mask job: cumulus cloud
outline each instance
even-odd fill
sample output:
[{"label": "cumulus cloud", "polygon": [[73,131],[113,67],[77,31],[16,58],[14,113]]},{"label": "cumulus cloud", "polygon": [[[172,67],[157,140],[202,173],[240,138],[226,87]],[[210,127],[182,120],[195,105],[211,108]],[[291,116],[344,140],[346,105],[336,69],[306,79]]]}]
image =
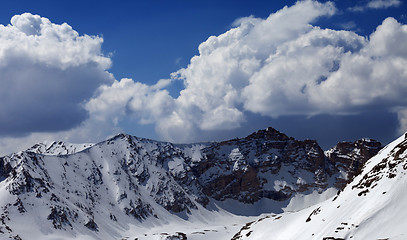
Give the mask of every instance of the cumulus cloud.
[{"label": "cumulus cloud", "polygon": [[407,104],[404,97],[407,93],[406,56],[406,26],[400,24],[393,18],[386,19],[368,39],[353,32],[324,29],[310,25],[316,18],[333,14],[335,10],[332,5],[306,1],[280,11],[263,20],[251,17],[238,20],[238,26],[219,36],[213,36],[199,46],[199,55],[192,58],[188,67],[175,73],[174,78],[183,79],[186,87],[175,101],[173,112],[163,121],[157,120],[157,129],[167,140],[188,141],[184,128],[197,135],[188,136],[195,141],[201,131],[238,128],[245,120],[245,113],[249,112],[275,118],[290,115],[302,115],[311,116],[319,114],[358,114],[368,109],[378,108],[391,110],[396,106],[403,106]]},{"label": "cumulus cloud", "polygon": [[[285,42],[298,37],[314,28],[309,23],[322,16],[329,16],[335,13],[335,7],[330,3],[323,4],[311,1],[303,1],[289,8],[287,7],[271,15],[265,20],[252,17],[242,18],[235,22],[238,26],[219,36],[213,36],[199,46],[199,55],[192,58],[188,67],[180,70],[173,75],[174,78],[182,79],[186,86],[177,99],[175,112],[171,116],[179,126],[185,125],[200,130],[208,130],[231,129],[238,127],[245,121],[243,106],[245,102],[242,95],[243,89],[250,84],[250,78],[263,67],[268,58],[276,53],[279,46]],[[160,123],[160,130],[174,127],[170,122],[167,127]]]},{"label": "cumulus cloud", "polygon": [[88,117],[88,113],[82,106],[93,94],[96,89],[103,83],[111,83],[113,79],[112,75],[106,71],[111,65],[110,58],[103,55],[101,51],[102,38],[96,36],[80,35],[65,23],[59,25],[52,23],[46,18],[26,13],[12,17],[10,25],[0,25],[0,82],[1,86],[0,91],[0,135],[7,136],[25,135],[33,132],[56,131],[69,129],[80,124]]},{"label": "cumulus cloud", "polygon": [[407,104],[405,97],[407,90],[407,71],[405,67],[407,63],[407,46],[405,42],[407,39],[407,25],[402,25],[392,18],[387,18],[376,30],[370,37],[370,39],[359,53],[345,55],[341,60],[341,67],[313,91],[314,103],[323,100],[326,107],[332,109],[339,111],[354,111],[358,112],[367,106],[374,106],[391,108],[397,106],[403,106]]},{"label": "cumulus cloud", "polygon": [[[394,112],[395,107],[407,105],[405,98],[407,91],[407,65],[406,26],[402,25],[392,18],[386,19],[368,39],[353,32],[324,29],[310,25],[319,17],[330,16],[336,12],[335,7],[329,2],[324,4],[313,1],[303,1],[272,14],[266,19],[248,17],[236,20],[234,28],[218,36],[211,36],[199,46],[199,55],[193,57],[188,66],[172,74],[173,81],[184,80],[185,87],[177,98],[171,98],[165,89],[138,83],[128,79],[124,79],[110,87],[106,86],[101,95],[91,100],[88,105],[89,112],[104,106],[105,102],[114,100],[119,94],[124,102],[111,104],[122,112],[114,116],[131,115],[143,123],[155,123],[157,133],[165,140],[180,142],[186,142],[207,140],[205,133],[238,128],[245,122],[248,113],[275,118],[292,115],[314,116],[320,114],[358,114],[369,109],[378,108]],[[399,118],[401,122],[404,115],[400,111]]]},{"label": "cumulus cloud", "polygon": [[122,79],[119,81],[115,81],[111,86],[105,85],[100,87],[98,97],[92,99],[86,103],[85,108],[89,112],[90,116],[96,120],[105,121],[106,119],[112,121],[112,124],[117,125],[120,118],[129,114],[130,113],[136,115],[141,124],[153,123],[164,116],[170,114],[173,107],[173,100],[166,89],[162,89],[170,83],[170,80],[161,80],[152,86],[137,82],[135,82],[131,79]]},{"label": "cumulus cloud", "polygon": [[[314,28],[308,24],[322,16],[329,16],[335,13],[335,8],[331,2],[323,4],[313,1],[303,1],[289,8],[287,7],[271,15],[265,20],[252,17],[242,18],[235,22],[236,27],[219,36],[213,36],[199,46],[199,55],[192,58],[189,66],[172,74],[174,81],[184,80],[185,88],[176,99],[171,98],[166,90],[156,88],[153,92],[149,86],[135,82],[129,79],[116,82],[113,86],[104,88],[101,95],[91,100],[88,105],[95,109],[114,99],[113,95],[120,95],[124,104],[113,104],[117,110],[139,119],[140,123],[155,123],[157,132],[163,139],[178,142],[188,142],[200,140],[203,132],[238,128],[245,119],[242,96],[242,91],[249,83],[249,79],[255,72],[259,71],[268,57],[275,53],[280,44],[296,38]],[[123,94],[123,90],[116,87],[122,84],[135,86],[128,88],[128,94]]]}]

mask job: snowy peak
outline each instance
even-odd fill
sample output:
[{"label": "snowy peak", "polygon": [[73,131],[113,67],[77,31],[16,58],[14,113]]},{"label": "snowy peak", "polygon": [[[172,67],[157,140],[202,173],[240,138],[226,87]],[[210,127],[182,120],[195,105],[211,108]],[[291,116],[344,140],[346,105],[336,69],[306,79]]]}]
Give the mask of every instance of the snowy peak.
[{"label": "snowy peak", "polygon": [[276,141],[286,141],[290,139],[288,136],[271,127],[269,127],[263,130],[258,130],[258,131],[251,134],[244,139],[248,139],[246,140],[254,139],[260,139]]}]

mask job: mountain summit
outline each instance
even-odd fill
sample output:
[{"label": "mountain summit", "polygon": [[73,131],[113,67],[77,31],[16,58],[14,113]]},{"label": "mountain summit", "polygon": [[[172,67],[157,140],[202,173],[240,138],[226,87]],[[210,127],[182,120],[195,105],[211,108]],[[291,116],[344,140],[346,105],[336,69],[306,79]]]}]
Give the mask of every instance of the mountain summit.
[{"label": "mountain summit", "polygon": [[[361,172],[366,161],[378,153],[382,147],[380,143],[371,139],[362,139],[355,142],[342,142],[324,153],[315,140],[299,141],[272,128],[256,132],[244,138],[205,144],[175,144],[150,140],[122,134],[97,144],[83,144],[79,145],[57,142],[46,144],[38,144],[27,150],[0,158],[0,206],[2,213],[0,220],[0,235],[15,239],[118,239],[128,237],[139,239],[204,239],[212,236],[218,239],[231,239],[245,222],[262,214],[281,214],[300,211],[332,197],[340,190],[348,191],[348,183]],[[356,188],[370,187],[362,181]],[[174,223],[180,231],[174,233]],[[172,229],[167,232],[160,232],[167,228]],[[193,228],[179,227],[188,225]]]}]

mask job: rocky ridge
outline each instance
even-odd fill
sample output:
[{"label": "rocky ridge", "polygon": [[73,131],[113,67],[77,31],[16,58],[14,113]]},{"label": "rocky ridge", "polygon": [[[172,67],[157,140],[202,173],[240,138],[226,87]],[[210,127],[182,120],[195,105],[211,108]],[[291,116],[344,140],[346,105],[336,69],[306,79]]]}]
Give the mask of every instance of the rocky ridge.
[{"label": "rocky ridge", "polygon": [[360,174],[362,169],[365,164],[369,159],[377,154],[382,147],[381,143],[371,139],[362,138],[354,142],[341,142],[329,150],[325,152],[326,156],[327,156],[331,163],[335,165],[335,168],[342,172],[344,175],[339,176],[336,180],[335,186],[340,189],[343,189],[356,175]]},{"label": "rocky ridge", "polygon": [[358,174],[366,161],[378,153],[382,147],[380,142],[370,139],[361,139],[354,142],[340,142],[325,153],[315,140],[309,140],[299,141],[272,128],[268,128],[256,132],[244,138],[231,140],[210,145],[202,150],[206,159],[196,164],[191,167],[204,191],[205,195],[217,200],[234,199],[246,203],[253,203],[265,198],[280,201],[287,200],[297,193],[309,193],[315,190],[322,192],[331,187],[342,189],[348,181]]},{"label": "rocky ridge", "polygon": [[78,144],[66,143],[62,141],[52,141],[54,142],[49,142],[39,143],[26,150],[28,152],[32,152],[45,155],[66,155],[75,153],[81,151],[94,145],[95,144],[88,143],[82,144]]}]

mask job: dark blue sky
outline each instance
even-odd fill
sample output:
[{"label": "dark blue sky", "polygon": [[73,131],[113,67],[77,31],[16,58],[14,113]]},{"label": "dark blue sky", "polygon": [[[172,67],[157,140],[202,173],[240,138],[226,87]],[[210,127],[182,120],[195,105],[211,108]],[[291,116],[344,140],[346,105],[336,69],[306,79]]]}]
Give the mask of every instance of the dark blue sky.
[{"label": "dark blue sky", "polygon": [[[286,6],[292,6],[297,1],[224,1],[220,0],[198,1],[175,0],[171,1],[94,1],[87,0],[77,1],[25,1],[27,0],[15,1],[5,0],[0,9],[0,24],[7,25],[13,16],[27,12],[47,18],[53,23],[58,24],[67,23],[81,35],[101,36],[104,40],[101,49],[105,56],[111,59],[112,65],[108,70],[116,79],[129,78],[148,86],[156,84],[158,80],[170,78],[170,74],[188,66],[192,57],[199,54],[197,47],[211,36],[219,36],[232,28],[236,19],[251,16],[263,19]],[[310,138],[317,139],[324,148],[328,147],[341,140],[354,140],[361,137],[372,137],[386,143],[398,135],[399,122],[397,112],[390,110],[386,101],[386,108],[378,107],[382,103],[372,104],[347,114],[322,111],[320,115],[308,114],[281,114],[276,117],[270,117],[274,114],[245,109],[241,111],[245,116],[239,127],[231,127],[208,129],[202,126],[197,140],[202,141],[218,140],[244,136],[258,129],[272,126],[283,132],[300,139]],[[401,24],[406,24],[407,20],[406,2],[400,1],[393,6],[367,7],[375,1],[358,1],[345,0],[341,1],[333,1],[337,9],[332,17],[320,17],[312,21],[312,25],[335,30],[348,30],[368,39],[370,34],[388,17],[393,17]],[[157,121],[147,121],[140,125],[139,110],[135,111],[128,102],[125,108],[137,113],[116,120],[114,128],[139,136],[167,140],[162,134],[157,134]],[[84,121],[83,109],[73,111],[82,114],[77,118],[73,117],[71,125],[68,120],[58,129],[57,125],[47,130],[48,123],[41,118],[37,123],[45,125],[22,133],[10,128],[7,137],[27,136],[37,132],[52,134],[47,136],[59,137],[58,132],[65,131],[78,126],[78,122]],[[173,98],[177,98],[184,87],[183,81],[173,81],[166,89]],[[75,105],[81,100],[87,101],[101,92],[95,92],[86,98],[75,99]],[[72,141],[87,140],[84,138],[62,137]],[[87,89],[94,92],[95,87]],[[105,138],[107,133],[99,135]],[[383,3],[392,1],[378,1]],[[94,141],[95,137],[88,140]]]}]

